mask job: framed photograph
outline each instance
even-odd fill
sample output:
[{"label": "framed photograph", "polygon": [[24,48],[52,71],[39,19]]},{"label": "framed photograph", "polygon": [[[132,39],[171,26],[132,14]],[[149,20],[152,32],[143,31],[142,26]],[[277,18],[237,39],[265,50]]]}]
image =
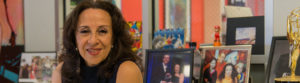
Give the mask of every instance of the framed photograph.
[{"label": "framed photograph", "polygon": [[[216,47],[212,46],[201,46],[200,48],[202,52],[201,51],[203,57],[205,57],[201,75],[201,83],[248,83],[249,77],[250,62],[251,54],[251,45],[233,45],[231,46],[220,46]],[[228,76],[228,80],[227,78]]]},{"label": "framed photograph", "polygon": [[192,83],[193,69],[193,63],[194,49],[175,49],[171,50],[147,50],[146,53],[146,83]]},{"label": "framed photograph", "polygon": [[226,41],[226,45],[252,45],[252,54],[264,54],[264,16],[256,16],[252,17],[248,17],[232,18],[228,18],[227,23],[227,30]]},{"label": "framed photograph", "polygon": [[[66,18],[72,11],[77,5],[78,4],[82,1],[84,0],[64,0],[64,19],[66,19]],[[121,11],[121,3],[122,5],[121,1],[123,0],[109,0],[113,3],[111,4],[115,4]]]},{"label": "framed photograph", "polygon": [[22,53],[20,64],[19,78],[19,82],[22,83],[22,82],[27,83],[29,82],[34,83],[51,83],[51,80],[52,72],[56,67],[57,66],[56,53]]},{"label": "framed photograph", "polygon": [[[277,78],[285,76],[290,75],[291,71],[290,70],[289,64],[290,52],[290,46],[289,41],[288,41],[286,36],[281,36],[279,37],[274,37],[272,38],[272,42],[270,50],[267,68],[266,74],[267,78],[266,79],[266,83],[275,83],[274,79]],[[299,63],[300,65],[300,60],[298,59],[297,63],[296,72],[295,70],[296,75],[300,76],[300,68]]]}]

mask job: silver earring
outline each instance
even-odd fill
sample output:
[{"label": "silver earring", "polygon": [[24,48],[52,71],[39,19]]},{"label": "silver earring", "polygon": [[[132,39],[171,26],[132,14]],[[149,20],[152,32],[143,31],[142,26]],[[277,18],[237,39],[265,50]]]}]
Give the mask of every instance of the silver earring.
[{"label": "silver earring", "polygon": [[113,46],[113,44],[111,48],[115,47]]},{"label": "silver earring", "polygon": [[78,48],[76,48],[76,51],[78,51]]}]

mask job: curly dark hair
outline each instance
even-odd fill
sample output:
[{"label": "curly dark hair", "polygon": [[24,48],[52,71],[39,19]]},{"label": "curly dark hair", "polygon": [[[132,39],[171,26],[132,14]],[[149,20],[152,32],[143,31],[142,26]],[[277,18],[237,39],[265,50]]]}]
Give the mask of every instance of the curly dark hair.
[{"label": "curly dark hair", "polygon": [[233,83],[235,83],[235,79],[237,75],[237,72],[233,64],[229,63],[230,64],[226,64],[223,69],[223,70],[220,75],[219,78],[221,80],[225,78],[225,74],[226,68],[227,66],[231,66],[232,67],[232,71],[231,76]]},{"label": "curly dark hair", "polygon": [[109,53],[109,54],[106,59],[101,62],[100,61],[101,66],[99,66],[98,71],[99,71],[97,75],[99,76],[103,76],[104,74],[104,78],[111,78],[113,73],[113,70],[120,61],[125,61],[129,60],[135,62],[140,68],[143,72],[143,69],[141,63],[141,58],[136,55],[136,53],[131,50],[133,42],[133,41],[128,31],[129,27],[129,26],[126,22],[122,16],[119,9],[114,5],[109,2],[105,1],[98,0],[96,1],[89,0],[85,0],[80,3],[77,6],[70,14],[67,18],[63,28],[63,47],[62,55],[59,57],[60,61],[64,62],[61,72],[62,78],[63,83],[74,83],[81,82],[80,69],[80,65],[82,58],[79,53],[76,49],[76,39],[75,34],[80,14],[85,10],[91,8],[97,9],[101,9],[107,12],[108,12],[111,17],[112,21],[112,25],[113,37],[112,36],[113,46],[114,46]]}]

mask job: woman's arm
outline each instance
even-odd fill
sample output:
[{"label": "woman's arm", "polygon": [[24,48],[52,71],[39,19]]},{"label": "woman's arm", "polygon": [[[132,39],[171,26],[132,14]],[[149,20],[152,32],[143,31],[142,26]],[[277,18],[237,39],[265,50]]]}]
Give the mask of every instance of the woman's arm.
[{"label": "woman's arm", "polygon": [[52,73],[52,83],[61,83],[62,82],[61,77],[61,71],[63,63],[62,61],[60,64],[59,62],[59,64],[56,68]]},{"label": "woman's arm", "polygon": [[137,65],[134,62],[130,61],[126,61],[122,63],[119,68],[117,74],[116,83],[143,83],[143,80],[141,72]]}]

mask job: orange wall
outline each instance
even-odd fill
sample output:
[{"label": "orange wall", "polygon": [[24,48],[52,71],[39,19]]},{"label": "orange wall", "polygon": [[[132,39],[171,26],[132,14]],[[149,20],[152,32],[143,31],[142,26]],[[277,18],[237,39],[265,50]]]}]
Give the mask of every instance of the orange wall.
[{"label": "orange wall", "polygon": [[219,0],[205,0],[204,3],[204,20],[205,18],[204,25],[204,43],[213,43],[214,37],[214,26],[219,25],[220,27],[222,23],[221,22],[221,1]]},{"label": "orange wall", "polygon": [[191,0],[191,17],[192,15],[191,20],[191,41],[193,42],[197,42],[197,48],[199,48],[199,44],[203,43],[204,41],[204,12],[203,14],[204,10],[204,0]]},{"label": "orange wall", "polygon": [[122,8],[121,10],[125,20],[128,21],[142,21],[142,0],[122,0],[121,4]]}]

